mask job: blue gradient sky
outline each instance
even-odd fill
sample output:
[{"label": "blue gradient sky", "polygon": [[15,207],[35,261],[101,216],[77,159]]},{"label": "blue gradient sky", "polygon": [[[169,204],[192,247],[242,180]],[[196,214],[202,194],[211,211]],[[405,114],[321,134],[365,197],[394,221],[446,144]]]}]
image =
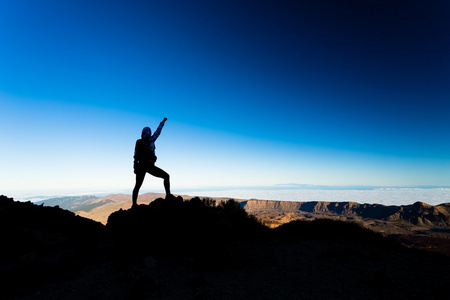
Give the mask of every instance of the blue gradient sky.
[{"label": "blue gradient sky", "polygon": [[[332,185],[449,185],[450,179],[450,22],[448,18],[450,6],[447,1],[327,1],[106,1],[9,0],[0,2],[0,139],[0,193],[18,190],[34,192],[56,189],[115,190],[133,188],[132,160],[134,144],[144,126],[154,129],[165,116],[168,121],[157,143],[158,165],[171,174],[173,190],[191,187],[228,186],[259,186],[290,183]],[[162,189],[162,182],[147,177],[143,189]]]}]

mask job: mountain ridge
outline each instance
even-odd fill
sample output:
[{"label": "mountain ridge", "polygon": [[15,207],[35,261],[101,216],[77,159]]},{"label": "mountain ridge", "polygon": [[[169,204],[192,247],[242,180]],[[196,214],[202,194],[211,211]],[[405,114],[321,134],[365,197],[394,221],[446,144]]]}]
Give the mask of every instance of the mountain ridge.
[{"label": "mountain ridge", "polygon": [[279,211],[289,212],[296,211],[300,211],[314,213],[332,213],[340,215],[354,215],[366,218],[370,218],[391,221],[396,221],[403,220],[411,223],[415,225],[434,226],[439,226],[446,227],[450,225],[450,203],[445,203],[434,206],[421,202],[417,202],[411,205],[393,206],[387,206],[379,204],[363,204],[352,202],[324,202],[320,201],[298,202],[259,200],[246,200],[241,202],[243,206],[249,213],[256,214],[264,212]]}]

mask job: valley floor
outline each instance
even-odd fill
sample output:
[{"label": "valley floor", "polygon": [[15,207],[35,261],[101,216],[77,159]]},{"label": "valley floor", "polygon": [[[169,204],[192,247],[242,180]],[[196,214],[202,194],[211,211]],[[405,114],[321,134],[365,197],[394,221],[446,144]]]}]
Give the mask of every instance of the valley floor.
[{"label": "valley floor", "polygon": [[297,211],[293,212],[256,212],[250,213],[268,227],[275,228],[283,224],[296,220],[315,220],[324,218],[352,222],[356,223],[364,227],[399,241],[409,247],[430,251],[437,252],[450,256],[450,228],[439,226],[433,226],[415,225],[409,222],[403,221],[388,221],[369,218],[364,218],[353,215],[343,215],[320,213],[315,213]]}]

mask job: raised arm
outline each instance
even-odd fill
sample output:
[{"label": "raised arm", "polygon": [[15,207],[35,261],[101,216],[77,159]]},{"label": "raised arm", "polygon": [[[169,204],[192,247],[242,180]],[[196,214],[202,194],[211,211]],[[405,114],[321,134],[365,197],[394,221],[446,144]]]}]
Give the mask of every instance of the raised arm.
[{"label": "raised arm", "polygon": [[165,122],[167,119],[168,118],[164,118],[162,122],[161,122],[156,130],[153,135],[151,139],[154,141],[158,138],[161,132],[161,131],[165,124]]}]

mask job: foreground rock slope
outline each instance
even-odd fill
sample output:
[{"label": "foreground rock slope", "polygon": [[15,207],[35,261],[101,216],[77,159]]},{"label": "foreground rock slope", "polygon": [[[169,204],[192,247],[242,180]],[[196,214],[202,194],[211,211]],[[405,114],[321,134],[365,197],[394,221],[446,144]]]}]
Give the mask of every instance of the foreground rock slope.
[{"label": "foreground rock slope", "polygon": [[6,299],[269,299],[273,298],[294,299],[440,299],[448,294],[450,260],[444,256],[410,249],[356,224],[332,220],[296,221],[271,229],[262,225],[235,201],[216,203],[212,200],[196,198],[186,201],[181,198],[159,199],[132,209],[119,210],[111,215],[106,226],[61,209],[38,206],[31,203],[20,203],[3,196],[0,200],[0,224],[6,247],[1,248],[0,276],[3,284],[2,297]]}]

